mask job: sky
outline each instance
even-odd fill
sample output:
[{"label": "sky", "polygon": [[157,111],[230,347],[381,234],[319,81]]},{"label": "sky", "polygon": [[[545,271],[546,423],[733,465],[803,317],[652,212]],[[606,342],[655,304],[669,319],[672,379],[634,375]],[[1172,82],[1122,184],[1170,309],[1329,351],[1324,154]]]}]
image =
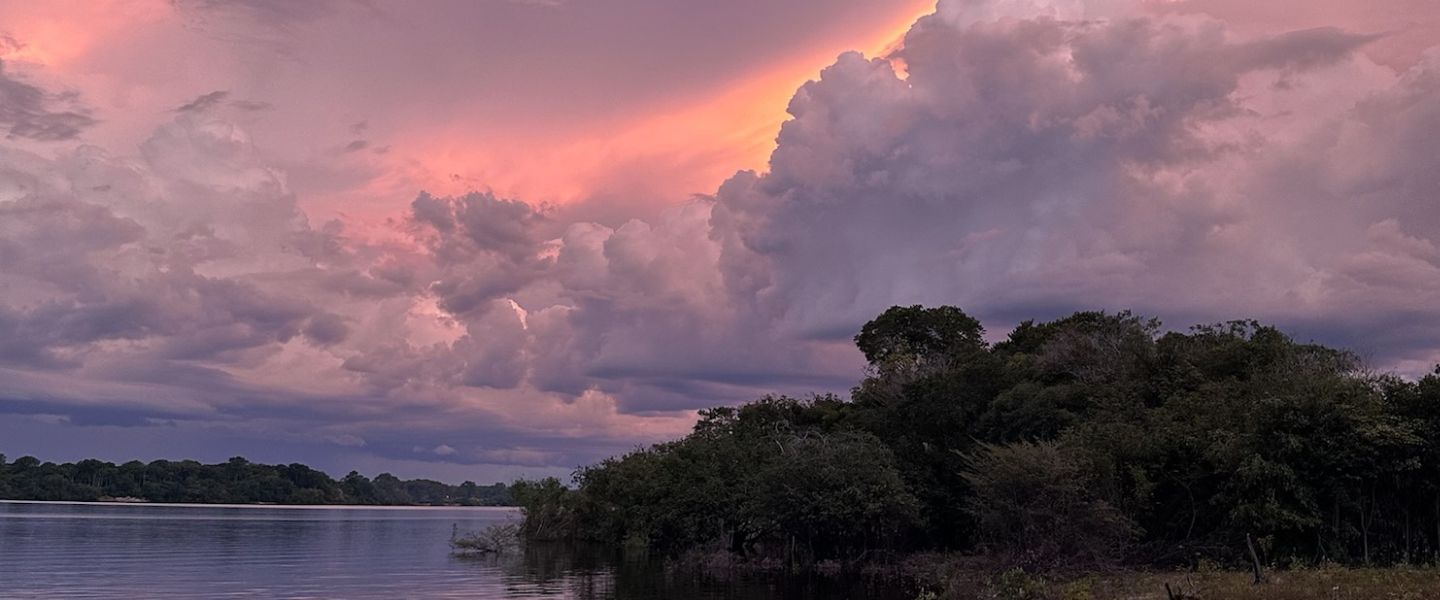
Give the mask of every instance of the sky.
[{"label": "sky", "polygon": [[1429,0],[741,0],[690,3],[667,0],[60,0],[0,4],[0,453],[51,460],[184,458],[306,463],[326,470],[485,482],[570,473],[578,465],[687,432],[699,409],[775,393],[845,392],[864,372],[850,339],[863,323],[893,304],[952,304],[980,317],[995,338],[1019,321],[1099,308],[1155,315],[1171,327],[1249,317],[1276,324],[1298,338],[1353,348],[1376,370],[1416,377],[1440,363],[1440,73],[1440,5]]}]

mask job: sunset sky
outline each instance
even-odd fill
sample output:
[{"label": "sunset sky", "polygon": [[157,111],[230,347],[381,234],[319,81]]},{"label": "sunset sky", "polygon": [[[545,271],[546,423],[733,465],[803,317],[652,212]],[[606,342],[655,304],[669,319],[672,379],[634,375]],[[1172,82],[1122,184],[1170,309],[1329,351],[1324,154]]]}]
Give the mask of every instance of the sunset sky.
[{"label": "sunset sky", "polygon": [[697,409],[776,393],[845,392],[863,373],[849,339],[868,318],[895,304],[954,304],[977,316],[999,337],[1020,319],[1057,317],[1079,309],[1136,310],[1175,327],[1241,317],[1276,323],[1299,338],[1352,347],[1375,369],[1413,377],[1440,363],[1440,6],[1430,0],[729,0],[722,2],[659,0],[82,0],[0,3],[0,454],[56,460],[185,458],[309,463],[329,471],[490,481],[554,473],[688,431]]}]

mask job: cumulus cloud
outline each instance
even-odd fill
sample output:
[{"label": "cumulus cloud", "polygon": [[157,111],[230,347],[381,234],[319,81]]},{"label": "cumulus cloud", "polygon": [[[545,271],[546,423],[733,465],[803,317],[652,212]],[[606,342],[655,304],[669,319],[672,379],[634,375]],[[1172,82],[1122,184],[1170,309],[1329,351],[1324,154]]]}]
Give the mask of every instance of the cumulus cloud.
[{"label": "cumulus cloud", "polygon": [[1364,38],[1329,31],[1244,42],[1230,41],[1219,23],[1134,20],[1084,24],[1045,18],[956,25],[941,14],[916,24],[900,53],[909,75],[900,79],[889,62],[848,55],[797,94],[768,175],[740,178],[722,191],[717,209],[738,226],[729,261],[739,266],[731,278],[756,280],[755,263],[763,263],[769,285],[759,293],[781,297],[787,319],[804,333],[841,334],[878,307],[908,299],[957,302],[978,308],[1019,301],[1041,306],[1065,298],[1105,303],[1142,301],[1146,292],[1174,288],[1154,280],[1176,276],[1176,263],[1206,265],[1228,259],[1220,254],[1196,261],[1198,252],[1227,252],[1235,246],[1206,240],[1206,234],[1243,216],[1209,189],[1224,183],[1205,169],[1259,149],[1235,145],[1243,130],[1218,138],[1210,129],[1242,129],[1258,119],[1239,96],[1242,77],[1269,76],[1346,60]]},{"label": "cumulus cloud", "polygon": [[1127,2],[949,1],[915,24],[892,57],[845,54],[795,94],[767,172],[739,172],[712,194],[676,203],[655,217],[600,223],[569,219],[563,209],[480,191],[451,196],[415,192],[381,237],[354,235],[343,222],[312,223],[290,187],[287,170],[270,163],[242,127],[206,109],[227,101],[218,91],[184,105],[129,157],[86,146],[48,157],[5,148],[0,155],[0,366],[0,413],[146,425],[162,419],[177,431],[282,436],[394,460],[565,467],[685,429],[695,408],[749,399],[766,392],[842,391],[858,374],[861,360],[847,341],[864,321],[893,304],[957,304],[997,325],[1079,309],[1137,309],[1176,324],[1253,316],[1368,352],[1379,367],[1415,371],[1440,357],[1440,213],[1435,210],[1440,168],[1431,143],[1440,130],[1440,52],[1399,73],[1363,55],[1373,35],[1333,28],[1245,35],[1204,15],[1144,13]]},{"label": "cumulus cloud", "polygon": [[[999,320],[1091,307],[1130,307],[1178,319],[1267,317],[1335,341],[1345,337],[1340,327],[1312,327],[1337,312],[1360,314],[1394,304],[1385,293],[1306,288],[1342,275],[1353,257],[1324,252],[1292,217],[1318,199],[1270,188],[1292,178],[1277,161],[1336,156],[1314,140],[1338,123],[1363,121],[1364,104],[1390,94],[1433,101],[1433,95],[1401,90],[1429,66],[1398,80],[1356,53],[1374,37],[1330,28],[1242,38],[1212,19],[1123,16],[1102,20],[1068,20],[1074,11],[973,13],[959,19],[945,6],[916,25],[892,60],[848,54],[796,94],[768,174],[739,173],[712,198],[694,201],[651,223],[635,221],[615,229],[584,223],[573,224],[548,244],[517,232],[535,219],[530,210],[504,204],[515,214],[485,213],[481,239],[452,216],[476,199],[418,200],[413,218],[432,227],[435,256],[468,265],[460,279],[437,286],[450,312],[466,312],[465,298],[514,298],[528,315],[525,339],[503,338],[510,357],[527,356],[531,386],[572,395],[591,388],[618,394],[631,410],[688,405],[695,398],[728,400],[770,386],[805,385],[829,389],[855,362],[826,360],[863,321],[891,304],[954,303]],[[1388,214],[1356,220],[1326,220],[1346,238],[1359,240]],[[1330,80],[1363,79],[1376,87],[1336,97]],[[1317,164],[1302,179],[1317,182],[1337,165]],[[1401,246],[1422,249],[1432,230]],[[1403,192],[1401,201],[1423,206],[1430,200]],[[1391,347],[1377,360],[1394,361],[1405,352]],[[506,257],[499,239],[521,240]]]},{"label": "cumulus cloud", "polygon": [[[616,397],[576,388],[574,395],[536,391],[529,385],[535,348],[524,309],[510,295],[527,297],[555,276],[555,224],[540,210],[482,193],[449,199],[420,194],[395,241],[355,239],[337,222],[311,224],[287,186],[285,171],[268,165],[243,128],[205,110],[180,111],[127,158],[87,145],[47,157],[14,148],[0,148],[0,331],[0,421],[7,415],[63,414],[52,426],[169,429],[164,436],[185,436],[207,431],[237,439],[278,438],[396,458],[432,436],[444,436],[452,445],[423,444],[429,459],[482,464],[509,457],[533,468],[580,464],[604,452],[685,429],[684,416],[657,419],[623,414]],[[559,449],[544,453],[528,450],[556,442]]]},{"label": "cumulus cloud", "polygon": [[120,399],[111,409],[159,414],[190,413],[194,396],[210,397],[217,404],[237,403],[261,387],[235,383],[243,372],[296,344],[325,348],[341,343],[350,335],[346,318],[321,306],[307,289],[275,284],[286,270],[306,270],[313,275],[357,273],[346,265],[346,252],[335,247],[335,232],[310,228],[275,175],[248,162],[247,140],[219,123],[183,115],[157,132],[140,160],[114,158],[97,148],[84,146],[51,159],[12,148],[0,148],[0,306],[0,368],[27,370],[41,379],[9,377],[3,393],[7,399],[32,398],[40,390],[84,404],[96,390],[83,385],[47,383],[42,371],[55,371],[60,380],[116,383],[106,397],[138,391],[121,382],[170,383],[173,393]]},{"label": "cumulus cloud", "polygon": [[[1381,367],[1436,357],[1433,342],[1420,349],[1414,330],[1438,316],[1418,303],[1433,303],[1423,249],[1436,238],[1431,153],[1419,152],[1412,135],[1434,129],[1428,120],[1437,103],[1433,59],[1398,77],[1356,54],[1373,37],[1324,28],[1242,40],[1207,19],[1122,18],[1080,22],[1046,18],[969,22],[945,18],[942,12],[915,25],[900,53],[906,76],[894,74],[892,63],[848,55],[797,95],[768,175],[739,177],[722,191],[716,211],[736,226],[727,257],[733,280],[761,282],[755,295],[778,298],[782,323],[805,335],[842,335],[878,309],[893,303],[950,302],[1001,320],[1090,306],[1131,307],[1181,320],[1255,316],[1281,322],[1309,336],[1365,347]],[[1377,235],[1394,245],[1380,251]]]}]

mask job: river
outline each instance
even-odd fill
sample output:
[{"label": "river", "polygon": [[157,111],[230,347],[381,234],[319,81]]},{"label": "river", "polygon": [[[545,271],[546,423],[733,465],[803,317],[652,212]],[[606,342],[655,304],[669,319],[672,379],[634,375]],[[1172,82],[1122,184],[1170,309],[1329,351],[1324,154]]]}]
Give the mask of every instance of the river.
[{"label": "river", "polygon": [[736,578],[675,574],[648,560],[623,560],[606,552],[540,544],[500,557],[473,558],[452,556],[447,542],[453,528],[472,531],[520,518],[516,510],[500,508],[353,507],[308,507],[0,502],[0,599],[162,599],[187,598],[304,599],[435,599],[718,600],[822,599],[899,600],[905,595],[887,586],[809,578]]}]

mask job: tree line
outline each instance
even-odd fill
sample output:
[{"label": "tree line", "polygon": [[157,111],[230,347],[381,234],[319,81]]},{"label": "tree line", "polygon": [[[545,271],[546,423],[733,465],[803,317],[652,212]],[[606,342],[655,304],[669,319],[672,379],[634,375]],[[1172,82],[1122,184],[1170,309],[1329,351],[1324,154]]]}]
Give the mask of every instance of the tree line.
[{"label": "tree line", "polygon": [[256,503],[306,505],[342,504],[359,505],[432,505],[499,506],[512,504],[507,484],[480,486],[469,480],[457,486],[426,479],[402,480],[386,472],[372,479],[353,471],[338,481],[323,472],[302,464],[272,465],[253,463],[239,456],[222,463],[204,464],[191,460],[176,461],[158,460],[148,463],[132,461],[118,465],[93,459],[69,463],[42,462],[28,455],[10,462],[0,453],[0,500],[89,501],[120,499],[175,503]]},{"label": "tree line", "polygon": [[1417,381],[1367,370],[1353,352],[1295,340],[1273,327],[1250,321],[1197,326],[1183,332],[1163,332],[1158,321],[1127,313],[1084,312],[1050,322],[1023,322],[999,343],[987,343],[980,322],[956,308],[895,307],[864,326],[855,340],[870,366],[850,396],[769,397],[738,407],[707,410],[686,438],[648,447],[577,470],[570,487],[555,479],[515,483],[510,492],[525,512],[524,533],[532,539],[577,539],[670,552],[713,551],[799,561],[885,557],[923,550],[949,550],[1002,558],[1017,566],[1044,568],[1126,562],[1166,566],[1248,562],[1247,536],[1265,563],[1392,563],[1440,561],[1440,370]]}]

